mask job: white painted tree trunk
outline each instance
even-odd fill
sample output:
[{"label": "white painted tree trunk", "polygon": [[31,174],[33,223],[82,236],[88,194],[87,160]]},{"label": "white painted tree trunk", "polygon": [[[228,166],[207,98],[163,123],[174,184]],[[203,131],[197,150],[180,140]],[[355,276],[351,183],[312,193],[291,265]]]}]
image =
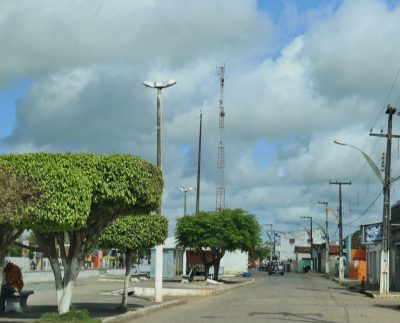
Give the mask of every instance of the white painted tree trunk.
[{"label": "white painted tree trunk", "polygon": [[123,294],[121,303],[121,307],[127,309],[128,291],[129,287],[129,283],[131,268],[131,262],[132,250],[128,249],[126,252],[125,258],[126,268],[124,282]]},{"label": "white painted tree trunk", "polygon": [[74,281],[69,281],[61,292],[57,291],[58,303],[58,312],[59,314],[63,314],[69,311],[70,306],[71,302],[73,289],[74,285]]}]

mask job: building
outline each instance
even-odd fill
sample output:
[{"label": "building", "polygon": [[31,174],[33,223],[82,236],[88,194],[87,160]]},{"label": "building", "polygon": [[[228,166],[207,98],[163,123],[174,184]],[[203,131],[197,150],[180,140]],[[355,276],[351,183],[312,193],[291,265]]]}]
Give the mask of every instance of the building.
[{"label": "building", "polygon": [[[275,246],[276,253],[279,257],[280,261],[288,261],[296,259],[295,246],[302,247],[311,247],[311,241],[310,237],[308,233],[304,228],[300,230],[284,232],[279,232],[280,238],[276,240],[276,248]],[[320,228],[314,228],[313,231],[313,244],[320,244],[325,242],[324,234]],[[308,253],[310,259],[310,250]]]},{"label": "building", "polygon": [[[189,267],[197,264],[201,270],[201,264],[202,262],[199,256],[189,249],[184,250],[177,246],[174,237],[168,237],[165,241],[163,247],[163,277],[173,277],[177,275],[188,274],[190,270]],[[230,252],[226,251],[220,263],[220,274],[225,274],[242,273],[248,271],[248,253],[237,250],[238,251]],[[151,261],[150,268],[150,276],[154,278],[155,268],[155,261]],[[151,259],[155,259],[155,247],[151,251]],[[212,267],[211,272],[214,271]]]}]

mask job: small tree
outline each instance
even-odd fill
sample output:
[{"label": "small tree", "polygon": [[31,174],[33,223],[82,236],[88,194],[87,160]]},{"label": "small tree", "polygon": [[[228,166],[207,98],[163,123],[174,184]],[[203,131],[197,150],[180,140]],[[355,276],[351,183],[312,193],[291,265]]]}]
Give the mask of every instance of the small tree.
[{"label": "small tree", "polygon": [[[49,259],[54,274],[57,295],[58,313],[62,314],[68,311],[70,306],[74,283],[83,265],[85,258],[90,252],[104,228],[118,217],[130,214],[146,214],[157,209],[160,203],[163,184],[160,170],[156,167],[138,157],[123,154],[99,155],[86,153],[74,154],[59,154],[37,153],[39,154],[1,155],[0,159],[7,170],[15,173],[20,176],[33,176],[45,199],[42,204],[37,203],[26,208],[27,217],[24,222],[26,226],[34,231],[39,247]],[[59,258],[61,258],[64,270],[62,273]],[[65,241],[69,241],[69,248],[65,248]]]},{"label": "small tree", "polygon": [[[258,223],[254,215],[242,209],[224,209],[216,211],[203,211],[191,216],[185,216],[179,219],[176,226],[175,233],[176,239],[181,246],[193,249],[200,254],[205,268],[205,280],[209,275],[209,267],[214,266],[214,278],[218,280],[220,262],[226,251],[233,251],[237,250],[246,251],[252,251],[258,246],[261,240],[260,234],[261,232],[261,227]],[[207,260],[206,255],[206,249],[211,250],[212,256],[212,260]]]},{"label": "small tree", "polygon": [[4,264],[5,264],[5,256],[8,250],[16,239],[20,236],[24,228],[24,220],[27,216],[26,209],[30,204],[37,202],[40,198],[40,193],[33,180],[28,177],[18,176],[6,170],[3,165],[0,164],[0,281],[2,281]]},{"label": "small tree", "polygon": [[121,218],[119,218],[110,224],[103,232],[99,240],[99,246],[105,248],[117,248],[121,250],[125,253],[125,260],[126,266],[123,293],[121,304],[121,308],[127,309],[127,300],[130,274],[132,266],[132,254],[139,249],[148,249],[153,247],[158,244],[162,243],[167,237],[168,231],[168,221],[166,217],[159,215],[142,215],[140,216],[128,216]]}]

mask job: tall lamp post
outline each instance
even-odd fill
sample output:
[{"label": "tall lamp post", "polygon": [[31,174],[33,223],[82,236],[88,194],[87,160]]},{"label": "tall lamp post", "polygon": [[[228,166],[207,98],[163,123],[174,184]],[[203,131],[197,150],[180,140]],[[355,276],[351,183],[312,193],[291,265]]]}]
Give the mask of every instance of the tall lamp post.
[{"label": "tall lamp post", "polygon": [[[161,96],[161,90],[168,87],[172,86],[176,84],[176,80],[170,80],[166,82],[158,82],[144,81],[142,84],[147,87],[157,89],[157,167],[162,171],[162,119]],[[162,244],[156,246],[155,276],[155,302],[162,302],[162,288],[163,266],[163,248]],[[157,213],[161,215],[162,213],[162,199]]]},{"label": "tall lamp post", "polygon": [[325,258],[326,256],[325,267],[325,271],[328,276],[329,274],[329,259],[330,255],[329,244],[328,222],[328,202],[324,201],[312,201],[312,203],[316,204],[320,204],[325,206],[326,224],[325,232],[326,238],[326,251]]},{"label": "tall lamp post", "polygon": [[[380,294],[389,294],[389,242],[388,244],[389,236],[388,223],[390,220],[390,185],[391,181],[390,176],[390,167],[391,151],[390,140],[388,140],[387,151],[386,156],[385,177],[384,180],[377,166],[368,155],[355,146],[348,144],[338,140],[336,140],[333,142],[339,145],[348,146],[353,148],[362,153],[362,154],[376,175],[383,186],[384,197],[383,214],[383,221],[382,244],[381,258],[380,275]],[[391,122],[390,125],[389,130],[391,133]]]},{"label": "tall lamp post", "polygon": [[184,216],[186,216],[186,212],[187,208],[186,209],[187,203],[187,193],[188,191],[192,191],[193,189],[193,187],[187,187],[189,188],[182,187],[178,189],[183,192],[184,192]]}]

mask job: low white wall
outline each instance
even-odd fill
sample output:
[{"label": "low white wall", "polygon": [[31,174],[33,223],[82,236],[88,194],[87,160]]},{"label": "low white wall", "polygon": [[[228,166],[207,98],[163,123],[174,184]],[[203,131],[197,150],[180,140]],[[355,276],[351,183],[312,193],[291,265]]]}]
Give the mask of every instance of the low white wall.
[{"label": "low white wall", "polygon": [[[28,283],[36,283],[54,281],[54,275],[52,271],[31,271],[27,272],[23,272],[23,279],[25,284]],[[83,270],[79,272],[78,278],[80,278],[95,277],[100,276],[100,270],[94,269],[92,270]]]},{"label": "low white wall", "polygon": [[239,251],[230,252],[226,252],[222,259],[221,260],[220,266],[224,268],[224,274],[236,273],[247,272],[248,270],[248,253],[246,252],[242,252],[238,250]]},{"label": "low white wall", "polygon": [[6,264],[7,262],[11,262],[15,264],[19,267],[20,267],[21,271],[29,271],[30,269],[30,264],[31,260],[27,257],[5,257]]}]

